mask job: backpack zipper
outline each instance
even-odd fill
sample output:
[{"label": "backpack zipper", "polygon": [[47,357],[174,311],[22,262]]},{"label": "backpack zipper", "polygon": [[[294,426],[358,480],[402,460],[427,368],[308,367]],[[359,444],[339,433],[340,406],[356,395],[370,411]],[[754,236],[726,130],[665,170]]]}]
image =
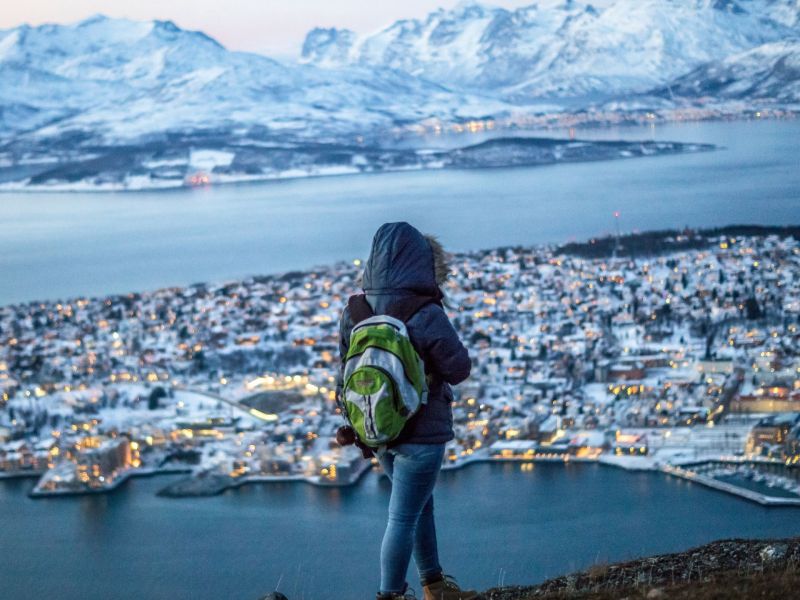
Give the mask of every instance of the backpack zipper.
[{"label": "backpack zipper", "polygon": [[368,428],[371,435],[372,439],[377,439],[377,432],[375,429],[375,424],[371,399],[371,395],[366,395],[367,411],[367,419],[365,422],[365,428]]}]

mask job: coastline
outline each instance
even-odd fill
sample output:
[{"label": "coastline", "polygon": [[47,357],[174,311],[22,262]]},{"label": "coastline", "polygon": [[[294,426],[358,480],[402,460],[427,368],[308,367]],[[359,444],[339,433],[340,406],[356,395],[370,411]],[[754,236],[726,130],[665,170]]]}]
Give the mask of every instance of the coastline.
[{"label": "coastline", "polygon": [[[542,444],[523,438],[511,443],[494,443],[500,439],[505,440],[519,437],[519,430],[515,429],[513,435],[506,437],[500,431],[500,437],[494,436],[486,439],[483,446],[461,446],[456,443],[442,468],[446,471],[455,471],[480,462],[494,462],[532,464],[537,463],[582,463],[595,462],[627,470],[657,471],[699,483],[711,488],[738,496],[747,500],[770,506],[800,506],[800,494],[795,490],[789,492],[799,497],[782,498],[765,493],[761,493],[695,473],[685,467],[693,460],[688,460],[689,454],[694,451],[694,462],[743,462],[736,459],[729,461],[717,451],[710,450],[709,444],[715,435],[718,443],[723,439],[727,439],[728,431],[733,431],[733,426],[710,422],[707,427],[694,428],[685,428],[685,432],[680,432],[674,423],[668,427],[660,429],[651,427],[649,433],[644,426],[625,434],[620,442],[630,446],[617,446],[614,455],[613,436],[598,440],[596,435],[591,443],[586,439],[572,444],[573,436],[577,441],[581,435],[587,436],[591,430],[580,432],[580,425],[575,426],[572,432],[558,428],[558,432],[551,430],[556,436],[544,440]],[[152,475],[164,473],[192,473],[196,475],[183,480],[171,490],[163,490],[165,495],[182,497],[214,495],[229,489],[234,489],[246,484],[282,482],[303,482],[323,487],[342,487],[356,485],[362,476],[371,469],[370,461],[355,460],[351,457],[345,456],[322,457],[328,448],[326,441],[313,451],[310,444],[305,450],[304,461],[312,458],[315,462],[302,464],[298,463],[290,468],[272,471],[290,473],[282,475],[248,475],[248,473],[270,472],[272,467],[262,469],[259,465],[248,469],[240,465],[225,469],[218,466],[207,466],[203,469],[144,467],[130,467],[130,461],[122,472],[107,470],[106,483],[102,478],[81,489],[74,489],[79,486],[72,478],[61,479],[54,473],[53,481],[60,484],[42,488],[42,484],[47,484],[51,481],[44,477],[42,482],[30,493],[31,497],[45,497],[105,493],[115,490],[130,477]],[[235,432],[245,435],[244,431],[254,431],[266,424],[275,423],[280,420],[279,416],[262,412],[242,403],[234,388],[227,393],[221,391],[227,380],[221,380],[219,385],[215,384],[206,389],[193,389],[193,384],[174,381],[164,385],[171,391],[163,396],[173,398],[173,393],[178,394],[175,403],[185,409],[183,415],[189,415],[181,397],[191,404],[190,399],[181,395],[202,396],[221,407],[225,404],[231,418],[234,413],[253,422],[249,428],[238,430],[233,418],[223,419],[226,433],[231,435]],[[717,247],[723,245],[727,251],[728,242],[719,243],[719,236],[725,236],[728,228],[714,228],[705,238],[702,230],[691,236],[685,232],[664,231],[635,234],[647,238],[657,237],[668,245],[685,241],[711,243],[715,238]],[[175,441],[184,436],[189,439],[193,438],[191,427],[196,427],[204,431],[209,431],[209,426],[203,424],[206,413],[200,413],[195,417],[176,415],[169,417],[171,425],[174,418],[183,423],[176,431]],[[308,432],[316,431],[327,441],[327,428],[331,425],[331,421],[323,422],[309,420],[305,426],[311,429],[297,429],[294,433],[304,438]],[[771,228],[759,228],[758,233],[762,238],[776,233],[781,233],[794,238],[798,237],[794,227],[773,227]],[[299,375],[291,377],[286,374],[286,378],[304,390],[310,388],[315,395],[320,388],[310,383]],[[33,477],[38,475],[31,471],[4,472],[5,479],[14,476]],[[329,478],[327,468],[330,464],[342,467],[338,480],[335,471]],[[202,434],[221,440],[225,435],[211,428],[209,433]],[[670,444],[664,443],[670,433],[675,433],[682,438]],[[694,442],[689,431],[699,431],[701,437],[705,436],[705,441],[698,439]],[[266,380],[270,380],[269,390],[274,377],[259,377],[262,383],[250,382],[256,385],[265,385]],[[81,430],[89,431],[97,423],[82,423]],[[304,424],[304,419],[289,417],[284,422],[289,423],[293,420],[300,424]],[[104,307],[107,303],[113,304],[112,297],[100,297]],[[324,405],[308,399],[306,408]],[[44,389],[36,388],[34,396],[46,396]],[[637,383],[636,389],[627,388],[628,395],[641,392]],[[551,258],[549,265],[560,264],[561,258]],[[626,236],[620,239],[627,244],[636,236]],[[643,353],[643,359],[655,360],[651,354]],[[783,485],[778,478],[770,481],[771,486],[775,484]],[[607,431],[594,430],[593,434],[601,433],[601,439]],[[234,460],[237,456],[232,453],[226,459]],[[593,240],[589,245],[603,247]],[[302,278],[303,272],[295,274],[294,278]],[[142,439],[141,434],[135,448],[138,449]],[[303,415],[304,409],[300,408],[296,415]],[[113,384],[117,375],[112,375],[110,380]],[[728,448],[728,454],[732,454],[735,448]],[[469,402],[471,406],[475,404],[474,397]],[[297,287],[296,282],[285,284]],[[744,439],[739,432],[736,439]],[[157,403],[151,410],[160,408]],[[288,430],[284,427],[283,439]],[[76,301],[85,305],[88,301]],[[307,440],[313,440],[316,436],[310,436]],[[168,381],[169,377],[165,375],[163,380]],[[766,461],[770,464],[778,464],[773,461]],[[192,418],[198,419],[193,425]],[[748,250],[746,257],[752,256]],[[314,417],[319,416],[314,409]],[[743,427],[742,422],[735,427]],[[205,476],[209,476],[207,481],[203,481]],[[18,345],[16,339],[12,345]],[[246,378],[240,382],[246,384]],[[282,281],[286,278],[276,277]],[[728,365],[733,373],[732,365]],[[55,388],[50,392],[58,392]],[[668,433],[662,437],[663,431]],[[302,336],[304,343],[307,338]],[[649,451],[644,448],[649,445]],[[636,376],[640,379],[643,374]],[[181,484],[189,487],[182,488]],[[246,342],[248,338],[241,338]],[[681,376],[688,377],[688,373]],[[602,391],[604,397],[607,392]],[[484,313],[475,313],[479,316]],[[112,339],[118,339],[112,335]]]},{"label": "coastline", "polygon": [[[706,238],[715,236],[734,235],[746,235],[765,236],[778,234],[789,236],[800,235],[800,223],[780,225],[757,224],[751,225],[733,222],[725,225],[638,231],[619,235],[620,249],[623,255],[634,250],[638,256],[657,256],[668,253],[708,246],[713,243]],[[229,277],[191,283],[158,285],[143,289],[131,289],[105,294],[68,294],[55,298],[38,298],[0,303],[0,308],[19,307],[57,301],[72,302],[83,300],[118,299],[144,293],[150,294],[200,286],[221,285],[237,278]],[[539,244],[532,247],[549,249],[557,253],[576,257],[611,256],[618,237],[608,234],[603,237],[596,237],[584,242],[555,242]],[[278,279],[289,274],[306,274],[332,265],[319,264],[302,268],[284,271],[274,271],[243,276],[238,279]],[[457,254],[487,253],[499,248],[477,247]],[[657,238],[660,242],[657,247],[640,247],[647,238]],[[702,246],[686,245],[687,237],[691,243],[701,242]],[[501,247],[500,249],[522,248],[518,245]],[[585,251],[591,249],[591,254]]]},{"label": "coastline", "polygon": [[[800,498],[771,496],[700,474],[682,466],[662,464],[652,461],[638,461],[636,457],[619,460],[612,456],[602,455],[596,458],[570,456],[556,457],[537,456],[529,457],[493,457],[485,454],[471,456],[454,462],[447,462],[442,465],[442,472],[457,472],[472,465],[484,463],[507,464],[596,464],[632,472],[659,472],[713,489],[767,507],[800,507]],[[257,475],[230,478],[225,482],[215,479],[208,484],[201,484],[190,493],[169,490],[172,486],[161,489],[156,495],[173,498],[188,498],[213,496],[248,485],[283,483],[304,483],[318,487],[334,487],[345,488],[357,485],[366,474],[374,470],[380,475],[384,475],[368,460],[362,460],[354,474],[344,481],[330,481],[320,476],[290,475],[275,476]],[[149,469],[130,469],[116,478],[107,486],[99,489],[38,491],[34,488],[28,495],[32,498],[39,498],[104,494],[113,492],[131,478],[191,473],[191,468],[153,468]],[[735,464],[742,462],[731,457],[709,456],[703,461]],[[33,478],[36,474],[0,474],[0,479]],[[195,485],[199,480],[188,476],[172,485],[193,481]],[[774,461],[762,461],[771,464],[782,464]]]},{"label": "coastline", "polygon": [[[351,155],[351,164],[332,164],[296,166],[282,171],[267,171],[256,174],[213,172],[191,173],[180,179],[154,179],[149,175],[126,176],[122,181],[97,184],[83,179],[70,182],[42,183],[30,184],[31,178],[0,183],[0,193],[66,193],[141,192],[203,188],[221,185],[269,182],[322,177],[406,172],[410,171],[469,170],[538,167],[565,164],[635,159],[680,154],[693,154],[718,150],[721,146],[700,142],[650,141],[565,139],[539,136],[516,136],[511,135],[492,138],[472,144],[449,149],[425,149],[400,150],[380,147],[365,149],[361,152],[347,150]],[[501,146],[505,153],[502,159],[498,158],[495,146]],[[386,162],[385,157],[375,158],[381,155],[395,156],[395,162]],[[93,177],[106,177],[106,173],[98,172]],[[68,164],[58,168],[69,168]]]},{"label": "coastline", "polygon": [[[495,125],[490,128],[482,127],[474,129],[457,122],[448,124],[438,123],[433,126],[421,124],[390,133],[398,140],[427,140],[445,134],[458,136],[483,133],[491,130],[504,132],[504,137],[512,137],[516,134],[538,133],[541,138],[551,132],[569,130],[593,131],[620,128],[693,123],[715,123],[796,120],[800,115],[800,110],[794,105],[767,106],[762,108],[734,105],[717,109],[691,106],[666,110],[632,110],[620,112],[604,113],[593,110],[582,110],[566,114],[560,113],[533,115],[519,123],[515,121],[494,120]],[[212,181],[193,186],[188,180],[155,180],[144,186],[140,181],[131,185],[126,183],[88,184],[83,182],[28,186],[22,181],[0,183],[0,193],[44,193],[63,194],[78,193],[180,191],[213,186],[271,182],[313,178],[433,170],[457,170],[461,167],[435,164],[401,165],[376,169],[366,168],[362,165],[332,165],[307,169],[292,168],[287,170],[253,175],[245,174],[229,175],[212,173]],[[574,162],[591,162],[608,158],[581,160],[557,161],[526,166],[544,166]],[[420,143],[420,155],[430,152]],[[492,166],[484,168],[505,168],[522,165],[508,165],[508,167]],[[549,139],[573,141],[558,137]],[[705,150],[724,149],[720,146]]]},{"label": "coastline", "polygon": [[128,469],[123,473],[118,476],[109,484],[101,488],[77,490],[68,489],[48,490],[37,490],[38,484],[27,495],[31,498],[48,498],[66,496],[76,496],[104,494],[114,491],[124,483],[130,479],[137,477],[150,477],[158,475],[167,475],[190,472],[191,469],[175,467],[168,468],[158,468]]}]

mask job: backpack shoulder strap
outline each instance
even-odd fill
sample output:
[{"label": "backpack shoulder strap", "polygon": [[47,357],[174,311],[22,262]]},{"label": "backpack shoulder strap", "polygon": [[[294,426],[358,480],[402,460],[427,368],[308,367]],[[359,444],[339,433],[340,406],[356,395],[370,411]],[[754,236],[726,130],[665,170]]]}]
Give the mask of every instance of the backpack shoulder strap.
[{"label": "backpack shoulder strap", "polygon": [[355,325],[368,318],[372,317],[374,313],[368,302],[367,302],[365,294],[356,294],[349,297],[348,302],[348,307],[350,312],[350,316],[353,323]]},{"label": "backpack shoulder strap", "polygon": [[[441,296],[425,296],[411,295],[402,298],[392,304],[387,310],[387,314],[406,323],[415,313],[428,304],[435,303],[441,305]],[[366,299],[366,295],[362,293],[350,296],[348,300],[348,306],[352,322],[355,325],[368,318],[374,316],[374,312]]]},{"label": "backpack shoulder strap", "polygon": [[405,323],[417,312],[422,308],[428,304],[435,303],[439,303],[439,299],[432,296],[418,296],[414,295],[403,299],[391,307],[392,316],[394,316]]}]

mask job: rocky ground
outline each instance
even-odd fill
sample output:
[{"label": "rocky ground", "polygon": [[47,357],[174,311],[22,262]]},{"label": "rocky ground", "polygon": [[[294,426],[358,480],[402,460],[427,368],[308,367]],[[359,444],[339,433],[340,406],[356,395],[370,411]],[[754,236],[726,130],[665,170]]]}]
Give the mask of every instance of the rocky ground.
[{"label": "rocky ground", "polygon": [[800,538],[779,540],[727,540],[714,542],[685,552],[655,556],[612,565],[596,565],[588,570],[555,578],[535,586],[496,588],[485,592],[487,600],[570,599],[580,600],[643,599],[786,599],[798,597],[800,586]]},{"label": "rocky ground", "polygon": [[[800,597],[800,537],[780,540],[750,540],[738,539],[718,541],[680,553],[660,555],[611,565],[599,564],[587,570],[555,578],[534,586],[493,588],[484,592],[484,600],[747,600],[753,599],[772,600],[788,600]],[[277,591],[264,596],[259,600],[289,600]]]}]

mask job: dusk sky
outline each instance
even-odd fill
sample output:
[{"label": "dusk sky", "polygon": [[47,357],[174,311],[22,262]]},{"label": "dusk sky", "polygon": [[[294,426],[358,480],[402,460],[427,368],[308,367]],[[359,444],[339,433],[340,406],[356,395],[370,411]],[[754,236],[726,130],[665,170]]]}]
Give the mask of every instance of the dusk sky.
[{"label": "dusk sky", "polygon": [[[171,20],[183,28],[204,31],[231,49],[252,51],[291,57],[298,52],[306,32],[315,26],[332,27],[346,27],[359,32],[371,32],[401,18],[421,17],[440,7],[450,8],[458,4],[458,0],[406,0],[402,2],[382,0],[371,2],[360,0],[141,0],[134,1],[86,0],[31,0],[17,1],[5,0],[0,9],[0,30],[26,23],[35,25],[47,22],[71,23],[99,13],[114,17],[123,17],[140,20],[158,19]],[[532,4],[536,0],[490,0],[487,4],[512,8]]]}]

